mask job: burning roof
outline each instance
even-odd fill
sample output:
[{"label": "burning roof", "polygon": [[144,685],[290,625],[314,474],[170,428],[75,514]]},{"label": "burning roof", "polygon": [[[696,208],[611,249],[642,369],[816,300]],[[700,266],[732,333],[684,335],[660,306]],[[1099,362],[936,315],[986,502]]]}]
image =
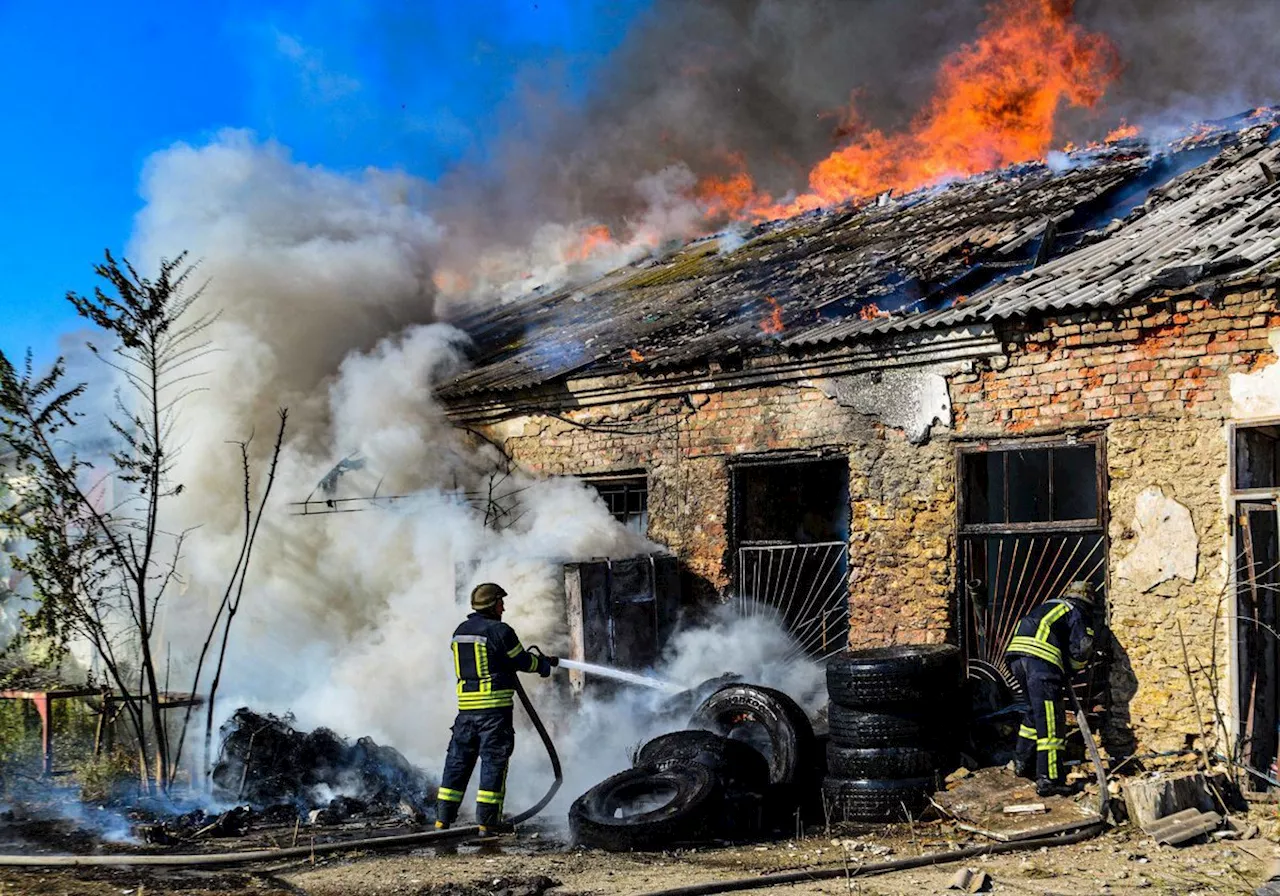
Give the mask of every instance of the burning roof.
[{"label": "burning roof", "polygon": [[519,390],[582,374],[660,373],[734,355],[793,354],[907,330],[946,329],[1045,311],[1119,305],[1166,289],[1262,273],[1278,256],[1280,146],[1275,145],[1280,110],[1260,109],[1237,119],[1195,132],[1157,151],[1134,137],[917,191],[812,212],[706,238],[619,269],[587,286],[536,294],[458,322],[474,338],[474,366],[441,389],[445,398]]}]

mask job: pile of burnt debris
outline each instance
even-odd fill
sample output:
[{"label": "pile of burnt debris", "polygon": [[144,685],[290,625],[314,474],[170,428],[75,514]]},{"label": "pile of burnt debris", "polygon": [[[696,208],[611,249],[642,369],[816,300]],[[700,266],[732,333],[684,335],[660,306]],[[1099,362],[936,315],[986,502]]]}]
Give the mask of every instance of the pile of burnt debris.
[{"label": "pile of burnt debris", "polygon": [[276,716],[241,708],[221,727],[221,749],[212,771],[213,797],[218,803],[233,807],[219,813],[200,808],[180,814],[156,814],[134,828],[144,841],[163,845],[200,840],[242,837],[253,828],[279,826],[425,822],[437,785],[394,748],[377,744],[372,738],[362,737],[352,743],[324,726],[309,732],[296,730],[292,715]]},{"label": "pile of burnt debris", "polygon": [[257,810],[283,811],[284,806],[301,813],[309,813],[312,823],[338,822],[355,815],[421,814],[433,800],[436,787],[425,772],[409,763],[401,753],[366,736],[351,743],[323,726],[307,733],[294,729],[292,716],[279,717],[241,708],[221,727],[222,745],[212,776],[215,798],[225,803],[245,804]]}]

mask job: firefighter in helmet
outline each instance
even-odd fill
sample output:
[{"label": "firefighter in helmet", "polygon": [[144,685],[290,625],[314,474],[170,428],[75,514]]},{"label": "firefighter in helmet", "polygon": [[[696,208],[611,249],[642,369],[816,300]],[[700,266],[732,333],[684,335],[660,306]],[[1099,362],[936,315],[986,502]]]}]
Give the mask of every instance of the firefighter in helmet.
[{"label": "firefighter in helmet", "polygon": [[1094,603],[1093,585],[1086,581],[1076,581],[1069,584],[1061,596],[1044,602],[1020,621],[1006,651],[1006,658],[1029,703],[1023,717],[1016,749],[1015,768],[1020,776],[1036,779],[1036,793],[1041,796],[1070,794],[1073,790],[1066,785],[1064,764],[1065,734],[1064,688],[1070,686],[1071,677],[1084,669],[1093,647],[1094,635],[1090,619]]},{"label": "firefighter in helmet", "polygon": [[457,627],[451,642],[459,710],[455,719],[437,799],[436,829],[447,829],[456,819],[472,772],[478,759],[481,765],[476,817],[482,834],[504,831],[502,813],[508,764],[514,748],[513,706],[517,672],[534,673],[547,678],[559,658],[527,652],[513,629],[502,621],[506,592],[498,584],[484,583],[474,588],[469,599],[473,612]]}]

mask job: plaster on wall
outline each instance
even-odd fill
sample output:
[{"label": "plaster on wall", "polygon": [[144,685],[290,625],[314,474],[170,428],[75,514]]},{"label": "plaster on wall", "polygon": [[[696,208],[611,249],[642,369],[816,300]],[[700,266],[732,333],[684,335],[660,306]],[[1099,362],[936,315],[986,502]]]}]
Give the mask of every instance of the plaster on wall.
[{"label": "plaster on wall", "polygon": [[952,408],[946,376],[958,370],[960,365],[952,365],[945,368],[888,370],[814,381],[814,385],[841,405],[862,414],[874,417],[889,427],[903,430],[912,444],[921,444],[927,440],[934,425],[950,428],[952,421]]},{"label": "plaster on wall", "polygon": [[[1273,363],[1253,373],[1231,373],[1230,378],[1230,391],[1232,406],[1232,416],[1236,419],[1247,419],[1280,416],[1280,363]],[[1268,334],[1273,353],[1280,356],[1280,329]]]},{"label": "plaster on wall", "polygon": [[1151,486],[1137,496],[1132,527],[1138,539],[1134,549],[1116,565],[1116,574],[1145,593],[1162,583],[1176,576],[1190,582],[1195,580],[1199,547],[1189,508],[1166,496],[1159,487]]}]

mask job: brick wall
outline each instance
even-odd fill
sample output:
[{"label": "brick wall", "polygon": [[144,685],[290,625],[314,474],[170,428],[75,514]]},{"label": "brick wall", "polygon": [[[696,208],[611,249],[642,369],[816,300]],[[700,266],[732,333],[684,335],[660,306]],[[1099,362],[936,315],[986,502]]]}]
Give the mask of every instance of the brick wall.
[{"label": "brick wall", "polygon": [[[510,419],[481,428],[523,467],[547,473],[580,475],[645,468],[650,482],[650,535],[680,555],[710,593],[729,586],[728,463],[736,456],[782,449],[836,449],[849,457],[851,504],[851,616],[856,644],[937,641],[948,637],[955,562],[955,440],[1039,435],[1093,427],[1106,432],[1111,552],[1109,598],[1119,660],[1112,686],[1118,703],[1117,726],[1131,726],[1141,742],[1155,749],[1179,747],[1197,730],[1174,620],[1181,621],[1193,664],[1225,673],[1225,625],[1215,625],[1229,575],[1224,484],[1228,451],[1224,423],[1232,414],[1228,376],[1260,370],[1277,360],[1267,336],[1280,325],[1274,290],[1233,293],[1220,298],[1179,297],[1116,310],[1073,314],[1033,324],[1011,324],[1004,335],[1007,354],[948,377],[954,424],[920,447],[872,417],[854,413],[808,383],[689,395],[687,400],[649,400]],[[1166,580],[1149,589],[1114,576],[1115,565],[1135,548],[1134,520],[1138,495],[1153,487],[1189,510],[1199,544],[1194,578]],[[1207,714],[1211,698],[1208,673],[1199,676],[1201,709]]]}]

